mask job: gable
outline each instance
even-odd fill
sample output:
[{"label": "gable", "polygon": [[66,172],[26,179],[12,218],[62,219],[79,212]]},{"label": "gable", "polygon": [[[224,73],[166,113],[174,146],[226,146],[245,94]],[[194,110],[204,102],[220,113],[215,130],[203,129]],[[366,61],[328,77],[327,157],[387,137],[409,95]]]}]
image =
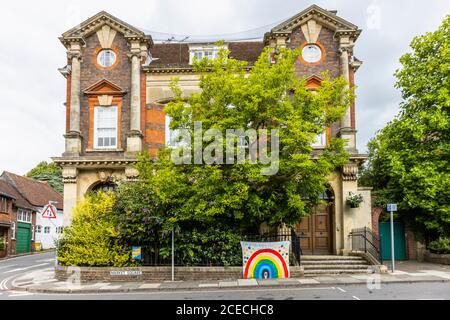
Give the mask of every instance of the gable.
[{"label": "gable", "polygon": [[316,5],[313,5],[271,29],[264,37],[265,43],[267,43],[269,39],[272,39],[278,36],[285,36],[289,37],[292,32],[296,29],[301,28],[306,38],[309,42],[314,43],[323,27],[331,30],[338,34],[344,33],[350,37],[354,41],[357,39],[361,31],[357,26],[346,20],[336,15],[336,11],[332,11],[326,10]]},{"label": "gable", "polygon": [[75,27],[63,33],[59,40],[65,45],[73,39],[76,38],[85,38],[95,33],[96,33],[103,48],[110,46],[114,37],[117,32],[122,34],[126,37],[131,38],[136,38],[149,45],[153,44],[152,38],[139,29],[119,19],[104,11],[102,11],[81,23]]},{"label": "gable", "polygon": [[87,95],[106,95],[121,96],[123,95],[127,92],[117,85],[106,79],[102,79],[85,89],[84,92]]}]

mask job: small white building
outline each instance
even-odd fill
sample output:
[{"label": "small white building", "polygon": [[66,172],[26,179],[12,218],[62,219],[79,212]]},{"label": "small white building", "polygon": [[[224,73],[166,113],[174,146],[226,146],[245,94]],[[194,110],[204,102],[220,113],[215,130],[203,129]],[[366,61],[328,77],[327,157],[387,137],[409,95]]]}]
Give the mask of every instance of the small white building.
[{"label": "small white building", "polygon": [[41,215],[45,207],[41,207],[37,209],[35,232],[35,243],[43,250],[48,249],[55,248],[56,242],[62,234],[63,210],[55,209],[56,218],[45,218]]}]

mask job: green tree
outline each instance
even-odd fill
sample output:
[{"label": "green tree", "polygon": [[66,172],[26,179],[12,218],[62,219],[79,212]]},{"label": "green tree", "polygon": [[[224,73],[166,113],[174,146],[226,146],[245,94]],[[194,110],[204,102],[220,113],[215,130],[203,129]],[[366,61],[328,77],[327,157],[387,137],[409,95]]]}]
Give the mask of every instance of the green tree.
[{"label": "green tree", "polygon": [[433,239],[440,235],[450,236],[450,180],[449,171],[450,131],[449,111],[450,103],[450,16],[447,16],[437,31],[414,38],[411,44],[412,52],[403,55],[400,60],[402,67],[394,73],[397,79],[396,87],[401,90],[403,101],[400,106],[400,114],[377,134],[369,143],[369,164],[363,172],[361,181],[373,187],[377,196],[376,204],[383,205],[389,202],[397,202],[399,206],[399,216]]},{"label": "green tree", "polygon": [[[162,149],[155,160],[143,154],[137,166],[144,181],[157,199],[168,217],[167,222],[181,229],[185,227],[197,230],[213,225],[217,230],[233,230],[237,232],[257,232],[261,222],[275,227],[283,224],[292,225],[311,212],[310,208],[320,202],[320,194],[326,190],[329,176],[339,166],[347,161],[347,155],[343,148],[344,142],[338,138],[332,138],[325,150],[314,155],[311,144],[325,128],[342,117],[354,95],[342,77],[332,79],[324,73],[321,87],[313,92],[305,88],[305,80],[295,76],[295,63],[299,55],[299,50],[280,49],[276,64],[268,63],[271,50],[267,47],[246,76],[247,64],[228,57],[229,51],[222,49],[215,60],[204,59],[195,63],[195,70],[201,73],[200,86],[201,92],[185,98],[175,79],[171,86],[176,98],[164,109],[171,118],[170,129],[187,129],[193,135],[195,121],[202,121],[202,132],[212,128],[216,129],[225,136],[226,129],[278,129],[280,138],[278,173],[271,175],[260,174],[267,165],[261,163],[253,164],[248,161],[240,164],[191,164],[177,165],[171,159],[171,149]],[[219,142],[226,148],[227,138]],[[210,142],[205,140],[204,146]]]},{"label": "green tree", "polygon": [[38,180],[43,181],[47,181],[53,189],[60,193],[64,192],[63,191],[63,181],[62,172],[61,168],[56,165],[54,162],[48,163],[46,161],[42,161],[34,168],[29,171],[25,176]]},{"label": "green tree", "polygon": [[111,193],[96,192],[89,195],[81,202],[77,204],[73,212],[73,220],[71,226],[64,229],[63,234],[57,245],[57,255],[59,263],[64,266],[114,266],[118,267],[132,265],[131,258],[131,250],[120,243],[121,236],[116,228],[117,222],[113,213],[113,209],[116,199],[115,195]]}]

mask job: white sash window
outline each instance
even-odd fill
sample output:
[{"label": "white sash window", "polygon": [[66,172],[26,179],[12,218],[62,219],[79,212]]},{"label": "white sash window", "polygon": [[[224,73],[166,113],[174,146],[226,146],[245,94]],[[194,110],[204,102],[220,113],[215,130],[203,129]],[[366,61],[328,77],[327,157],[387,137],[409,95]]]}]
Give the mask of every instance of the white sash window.
[{"label": "white sash window", "polygon": [[117,148],[117,134],[118,110],[117,106],[110,106],[106,107],[94,107],[94,147],[100,149],[106,149]]},{"label": "white sash window", "polygon": [[326,132],[324,132],[316,136],[316,141],[312,143],[312,147],[317,148],[322,148],[326,147]]}]

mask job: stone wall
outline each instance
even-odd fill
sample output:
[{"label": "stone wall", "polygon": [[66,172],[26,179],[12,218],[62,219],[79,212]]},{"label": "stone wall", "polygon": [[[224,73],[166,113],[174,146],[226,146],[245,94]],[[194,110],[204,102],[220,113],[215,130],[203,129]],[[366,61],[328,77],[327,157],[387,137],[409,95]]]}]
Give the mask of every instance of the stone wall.
[{"label": "stone wall", "polygon": [[[125,268],[103,267],[69,267],[55,266],[55,277],[61,281],[65,281],[70,277],[72,280],[78,277],[81,282],[118,282],[137,281],[158,282],[171,280],[171,266],[157,267],[131,267]],[[202,280],[234,280],[242,278],[242,267],[175,267],[175,280],[191,281]],[[303,276],[303,267],[290,266],[291,277],[296,278]]]}]

